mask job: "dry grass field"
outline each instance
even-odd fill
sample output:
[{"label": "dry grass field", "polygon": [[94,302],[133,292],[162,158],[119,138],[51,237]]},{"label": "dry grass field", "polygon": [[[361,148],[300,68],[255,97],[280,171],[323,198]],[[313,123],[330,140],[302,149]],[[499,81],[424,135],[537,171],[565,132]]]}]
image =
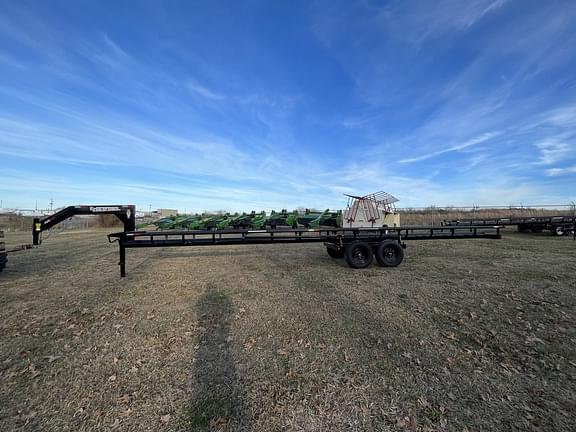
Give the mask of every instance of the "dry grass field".
[{"label": "dry grass field", "polygon": [[[108,244],[104,231],[52,235],[40,248],[11,255],[6,269],[0,276],[0,431],[160,431],[576,431],[576,241],[545,235],[521,235],[508,230],[503,240],[477,240],[410,242],[404,263],[399,268],[352,270],[339,260],[330,259],[321,245],[267,245],[128,250],[128,277],[119,278],[116,245]],[[29,234],[8,233],[7,244],[30,242]]]}]

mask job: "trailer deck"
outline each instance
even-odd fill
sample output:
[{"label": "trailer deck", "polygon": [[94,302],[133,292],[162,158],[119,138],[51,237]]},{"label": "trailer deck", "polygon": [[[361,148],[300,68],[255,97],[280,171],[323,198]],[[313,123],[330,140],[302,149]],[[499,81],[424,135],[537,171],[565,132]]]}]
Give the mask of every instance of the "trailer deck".
[{"label": "trailer deck", "polygon": [[382,266],[391,267],[399,265],[403,259],[406,240],[471,239],[478,238],[501,239],[500,226],[466,226],[432,227],[417,226],[374,228],[344,228],[292,229],[257,230],[243,229],[172,231],[133,231],[108,234],[109,242],[119,242],[119,265],[122,278],[126,275],[126,248],[190,246],[203,246],[253,244],[325,243],[329,256],[336,258],[344,258],[352,268],[364,268],[371,264],[374,256]]}]

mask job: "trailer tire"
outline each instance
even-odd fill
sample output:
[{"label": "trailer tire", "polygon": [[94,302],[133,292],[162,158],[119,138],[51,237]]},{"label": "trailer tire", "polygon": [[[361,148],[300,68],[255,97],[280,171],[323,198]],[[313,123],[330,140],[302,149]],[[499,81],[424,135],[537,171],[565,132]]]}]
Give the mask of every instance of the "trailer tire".
[{"label": "trailer tire", "polygon": [[404,250],[398,242],[394,241],[383,241],[376,247],[376,259],[379,264],[384,267],[395,267],[401,264],[403,260],[404,256]]},{"label": "trailer tire", "polygon": [[371,246],[367,243],[359,240],[351,243],[346,247],[344,252],[344,256],[349,266],[353,268],[366,268],[372,263],[374,255]]},{"label": "trailer tire", "polygon": [[328,247],[326,248],[327,252],[330,257],[335,259],[339,259],[344,258],[344,253],[345,253],[344,249],[340,248],[341,249],[335,249]]},{"label": "trailer tire", "polygon": [[566,232],[563,226],[559,225],[554,227],[553,231],[552,231],[555,236],[563,236],[567,233]]}]

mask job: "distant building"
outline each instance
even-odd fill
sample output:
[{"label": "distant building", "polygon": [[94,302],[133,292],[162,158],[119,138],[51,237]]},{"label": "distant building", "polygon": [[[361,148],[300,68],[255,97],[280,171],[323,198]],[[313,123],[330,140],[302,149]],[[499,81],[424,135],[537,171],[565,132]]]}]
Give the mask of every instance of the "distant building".
[{"label": "distant building", "polygon": [[176,209],[158,209],[157,211],[160,216],[160,217],[164,217],[175,216],[178,214],[178,210]]}]

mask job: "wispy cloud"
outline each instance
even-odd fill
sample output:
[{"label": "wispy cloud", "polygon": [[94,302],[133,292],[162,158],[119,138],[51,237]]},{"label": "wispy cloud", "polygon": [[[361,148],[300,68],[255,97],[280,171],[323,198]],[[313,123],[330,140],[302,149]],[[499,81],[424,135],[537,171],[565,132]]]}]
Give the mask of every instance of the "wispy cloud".
[{"label": "wispy cloud", "polygon": [[0,63],[13,68],[22,69],[26,69],[26,66],[22,63],[17,60],[12,56],[8,54],[0,52]]},{"label": "wispy cloud", "polygon": [[455,145],[448,148],[443,149],[430,153],[412,158],[405,159],[398,161],[401,163],[410,163],[423,161],[443,154],[453,152],[460,151],[479,144],[486,142],[499,135],[499,132],[489,132],[468,140],[460,144]]},{"label": "wispy cloud", "polygon": [[507,0],[471,0],[463,2],[458,0],[440,0],[434,2],[400,1],[385,9],[386,13],[384,15],[397,32],[402,32],[405,37],[412,38],[416,41],[420,42],[428,38],[452,32],[459,32],[467,30],[483,19],[487,15],[495,12],[509,1]]},{"label": "wispy cloud", "polygon": [[164,131],[151,129],[142,125],[100,123],[93,116],[87,123],[74,125],[68,121],[64,128],[37,122],[0,119],[0,129],[3,133],[0,137],[0,154],[38,159],[100,165],[135,166],[143,168],[160,168],[177,172],[226,177],[242,175],[250,179],[252,171],[246,164],[248,156],[223,140],[217,141],[176,136]]},{"label": "wispy cloud", "polygon": [[575,174],[576,172],[576,165],[564,168],[552,168],[547,170],[546,172],[548,176],[559,176],[564,175]]},{"label": "wispy cloud", "polygon": [[189,82],[187,85],[188,90],[194,94],[199,95],[204,98],[213,100],[218,101],[226,99],[226,96],[222,94],[214,92],[206,87],[194,82]]},{"label": "wispy cloud", "polygon": [[571,147],[567,143],[559,141],[555,139],[551,138],[536,144],[536,146],[539,150],[540,154],[539,164],[550,165],[561,161],[565,159],[569,155],[571,151]]},{"label": "wispy cloud", "polygon": [[544,115],[544,122],[555,126],[564,127],[576,127],[576,105],[570,105],[566,106],[552,110]]},{"label": "wispy cloud", "polygon": [[120,47],[117,43],[112,40],[108,34],[103,34],[103,40],[108,47],[113,51],[116,56],[125,58],[126,59],[130,58],[130,57],[125,50]]}]

